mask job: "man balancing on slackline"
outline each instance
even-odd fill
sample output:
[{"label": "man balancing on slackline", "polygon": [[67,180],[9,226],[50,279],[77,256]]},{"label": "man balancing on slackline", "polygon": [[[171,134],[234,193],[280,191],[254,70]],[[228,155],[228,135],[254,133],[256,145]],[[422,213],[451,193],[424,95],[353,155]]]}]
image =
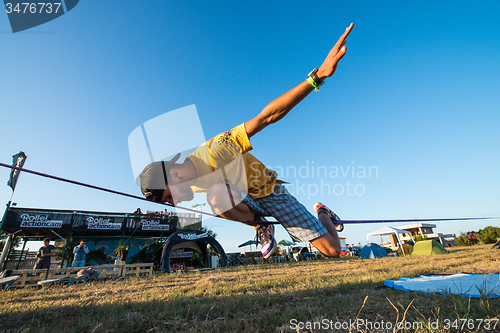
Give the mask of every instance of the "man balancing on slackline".
[{"label": "man balancing on slackline", "polygon": [[[333,47],[319,69],[315,69],[309,74],[309,78],[267,105],[258,116],[226,132],[220,134],[201,145],[180,164],[176,163],[180,154],[168,161],[160,161],[154,162],[145,167],[140,176],[142,192],[146,198],[176,205],[181,202],[192,200],[195,192],[203,192],[207,194],[207,200],[213,212],[223,218],[242,222],[251,221],[264,221],[265,216],[273,216],[287,231],[295,242],[309,241],[326,257],[338,257],[341,251],[340,241],[337,232],[343,229],[340,219],[328,208],[320,203],[313,205],[318,217],[313,216],[296,198],[291,195],[277,178],[276,172],[267,169],[261,162],[248,152],[252,149],[250,138],[269,125],[278,121],[315,89],[319,90],[325,79],[333,75],[340,60],[346,53],[345,43],[354,25],[351,24]],[[274,237],[274,226],[269,223],[255,226],[261,245],[261,251],[264,258],[269,258],[275,251],[277,243]]]}]

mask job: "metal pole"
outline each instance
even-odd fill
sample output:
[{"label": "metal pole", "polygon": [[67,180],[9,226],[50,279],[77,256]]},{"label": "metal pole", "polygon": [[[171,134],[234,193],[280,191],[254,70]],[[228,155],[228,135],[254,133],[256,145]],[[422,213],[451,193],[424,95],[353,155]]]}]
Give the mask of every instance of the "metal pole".
[{"label": "metal pole", "polygon": [[5,268],[7,259],[9,254],[13,239],[13,235],[10,235],[7,239],[1,254],[0,259],[0,269],[2,272]]},{"label": "metal pole", "polygon": [[26,244],[27,241],[26,238],[23,238],[24,242],[21,252],[19,260],[16,267],[16,270],[19,269],[20,262],[21,262],[24,251]]},{"label": "metal pole", "polygon": [[65,240],[66,242],[63,252],[63,255],[61,263],[61,268],[65,267],[64,266],[65,260],[65,254],[68,249],[71,251],[71,249],[72,241],[70,244],[70,242],[72,239],[72,232],[71,229],[68,233],[68,238]]},{"label": "metal pole", "polygon": [[66,239],[61,236],[53,230],[51,229],[50,231],[52,232],[57,236],[64,241],[66,241]]},{"label": "metal pole", "polygon": [[4,212],[0,225],[0,230],[2,225],[3,226],[4,221],[6,217],[6,216],[11,204],[11,201],[8,201],[7,205],[6,203],[6,210]]},{"label": "metal pole", "polygon": [[403,246],[403,245],[399,236],[399,233],[396,233],[397,237],[398,240],[402,251],[403,256],[406,256]]}]

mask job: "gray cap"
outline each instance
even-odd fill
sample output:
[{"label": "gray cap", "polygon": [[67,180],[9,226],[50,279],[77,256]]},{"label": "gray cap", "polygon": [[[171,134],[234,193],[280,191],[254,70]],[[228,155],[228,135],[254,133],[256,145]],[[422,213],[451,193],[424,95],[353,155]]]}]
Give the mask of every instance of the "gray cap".
[{"label": "gray cap", "polygon": [[164,191],[165,187],[168,183],[169,173],[171,168],[179,158],[182,154],[178,153],[169,161],[158,161],[151,163],[145,167],[140,176],[140,184],[141,190],[143,194],[146,198],[155,197],[156,200],[159,200]]}]

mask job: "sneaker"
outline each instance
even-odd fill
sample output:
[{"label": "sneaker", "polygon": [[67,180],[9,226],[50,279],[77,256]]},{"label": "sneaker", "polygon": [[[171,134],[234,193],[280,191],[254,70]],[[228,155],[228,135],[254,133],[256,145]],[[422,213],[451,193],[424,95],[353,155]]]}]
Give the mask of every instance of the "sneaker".
[{"label": "sneaker", "polygon": [[314,206],[314,209],[319,216],[319,212],[323,212],[327,214],[330,218],[334,224],[335,228],[337,232],[341,232],[344,230],[344,226],[341,222],[340,218],[330,209],[318,201]]},{"label": "sneaker", "polygon": [[267,259],[272,256],[275,251],[277,246],[277,242],[273,236],[274,232],[274,225],[270,224],[270,225],[256,225],[257,234],[256,238],[260,241],[261,245],[261,252],[264,258]]}]

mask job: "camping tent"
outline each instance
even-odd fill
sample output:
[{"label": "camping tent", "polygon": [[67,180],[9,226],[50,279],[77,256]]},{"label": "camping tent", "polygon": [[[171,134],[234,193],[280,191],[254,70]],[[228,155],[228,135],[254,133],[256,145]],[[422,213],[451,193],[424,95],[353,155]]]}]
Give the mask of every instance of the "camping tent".
[{"label": "camping tent", "polygon": [[413,249],[412,256],[430,255],[441,254],[445,254],[449,252],[437,241],[435,240],[426,240],[424,241],[419,241],[415,243],[415,245]]},{"label": "camping tent", "polygon": [[496,249],[494,248],[499,249],[500,249],[500,240],[498,241],[493,245],[491,249]]},{"label": "camping tent", "polygon": [[[410,232],[406,230],[400,229],[395,228],[387,226],[367,234],[367,239],[368,241],[370,236],[379,235],[382,237],[382,235],[386,235],[395,234],[398,240],[401,249],[402,247],[403,249],[401,240],[398,234],[402,234],[409,233],[413,241],[413,237],[412,237]],[[404,250],[402,250],[404,255],[405,254]]]},{"label": "camping tent", "polygon": [[368,243],[362,248],[358,258],[364,259],[375,258],[379,258],[388,256],[387,252],[380,246],[378,244],[372,243]]}]

